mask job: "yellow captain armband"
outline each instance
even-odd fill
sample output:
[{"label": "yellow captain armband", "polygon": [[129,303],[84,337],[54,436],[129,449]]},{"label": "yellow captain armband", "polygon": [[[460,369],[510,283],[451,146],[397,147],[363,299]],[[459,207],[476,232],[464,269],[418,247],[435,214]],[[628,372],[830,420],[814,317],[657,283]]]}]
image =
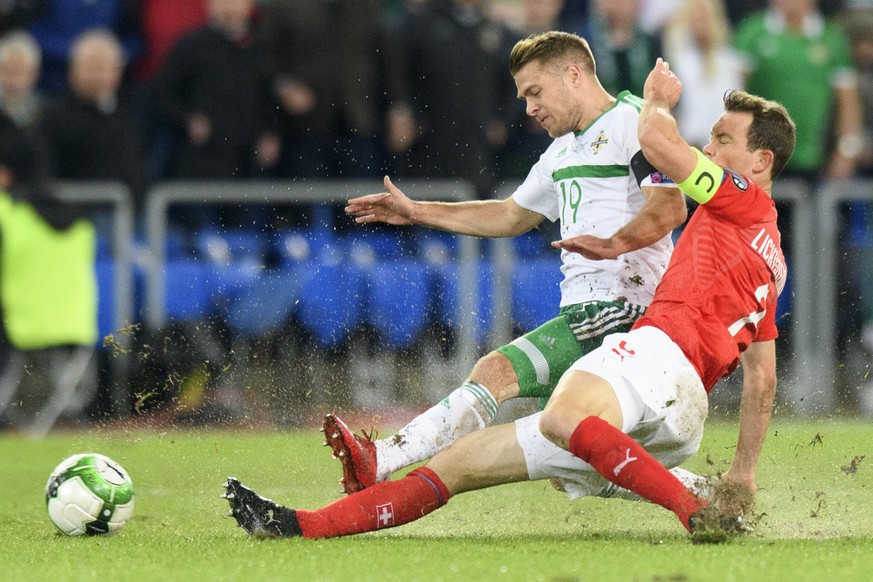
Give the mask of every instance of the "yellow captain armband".
[{"label": "yellow captain armband", "polygon": [[724,174],[724,170],[719,166],[704,155],[701,151],[696,148],[692,148],[695,152],[697,156],[697,164],[689,177],[677,185],[680,190],[698,203],[703,204],[707,203],[715,194],[722,182]]}]

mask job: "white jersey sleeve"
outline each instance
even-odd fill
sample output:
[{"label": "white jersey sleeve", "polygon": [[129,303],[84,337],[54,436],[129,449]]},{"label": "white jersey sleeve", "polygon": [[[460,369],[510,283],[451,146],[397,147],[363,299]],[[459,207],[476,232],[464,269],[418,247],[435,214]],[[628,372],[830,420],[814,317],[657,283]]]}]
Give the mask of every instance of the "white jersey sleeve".
[{"label": "white jersey sleeve", "polygon": [[532,168],[524,181],[514,193],[513,198],[518,205],[526,209],[539,213],[554,223],[559,217],[559,200],[555,195],[555,185],[552,173],[552,163],[555,153],[571,146],[574,140],[573,134],[568,134],[555,140]]}]

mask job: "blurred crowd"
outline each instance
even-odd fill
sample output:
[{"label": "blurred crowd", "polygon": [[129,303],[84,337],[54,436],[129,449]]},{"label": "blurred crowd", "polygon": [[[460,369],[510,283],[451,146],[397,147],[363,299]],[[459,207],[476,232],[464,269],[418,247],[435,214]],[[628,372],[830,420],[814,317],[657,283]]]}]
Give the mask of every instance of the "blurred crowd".
[{"label": "blurred crowd", "polygon": [[855,172],[873,173],[870,113],[864,123],[860,95],[869,102],[873,93],[873,7],[859,0],[463,0],[8,0],[0,2],[0,122],[24,128],[40,140],[49,174],[61,180],[120,180],[128,185],[141,205],[150,185],[165,179],[307,179],[333,177],[457,177],[471,181],[485,198],[499,179],[523,177],[549,139],[525,114],[506,66],[509,49],[522,36],[549,29],[570,30],[591,40],[600,77],[611,92],[627,89],[638,94],[655,57],[665,55],[687,87],[678,112],[685,136],[704,144],[724,90],[741,86],[785,103],[798,121],[801,138],[789,172],[807,179],[850,177]]}]

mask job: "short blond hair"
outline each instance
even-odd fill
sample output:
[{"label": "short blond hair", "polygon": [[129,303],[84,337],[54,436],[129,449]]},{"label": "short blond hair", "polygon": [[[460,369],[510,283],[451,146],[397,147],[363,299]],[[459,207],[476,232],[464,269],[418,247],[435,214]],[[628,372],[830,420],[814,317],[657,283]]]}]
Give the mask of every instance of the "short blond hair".
[{"label": "short blond hair", "polygon": [[533,35],[516,43],[511,52],[510,59],[510,73],[515,76],[524,66],[532,62],[538,62],[544,65],[558,62],[563,60],[577,64],[586,72],[594,75],[596,70],[594,58],[589,45],[585,39],[575,34],[557,31],[550,31]]}]

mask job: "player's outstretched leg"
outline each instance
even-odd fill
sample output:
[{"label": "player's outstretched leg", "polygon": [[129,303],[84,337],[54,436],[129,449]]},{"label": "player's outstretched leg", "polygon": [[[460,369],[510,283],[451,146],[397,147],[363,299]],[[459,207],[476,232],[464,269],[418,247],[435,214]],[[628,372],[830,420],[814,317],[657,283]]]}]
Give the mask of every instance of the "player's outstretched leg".
[{"label": "player's outstretched leg", "polygon": [[295,511],[277,504],[270,500],[260,496],[233,477],[229,477],[224,485],[225,493],[221,496],[228,500],[231,509],[228,515],[236,520],[239,526],[243,528],[251,535],[257,537],[297,537],[302,536]]},{"label": "player's outstretched leg", "polygon": [[422,413],[391,437],[374,441],[366,434],[363,438],[353,434],[337,416],[332,414],[325,417],[323,424],[326,438],[325,445],[332,448],[334,456],[340,459],[343,464],[343,485],[345,492],[350,494],[387,479],[396,471],[415,463],[428,459],[466,434],[489,426],[497,416],[498,402],[485,387],[475,381],[468,381],[436,405]]},{"label": "player's outstretched leg", "polygon": [[260,496],[232,477],[227,479],[225,497],[229,500],[231,507],[230,516],[251,535],[257,537],[303,537],[313,539],[352,535],[402,525],[421,518],[446,504],[451,495],[447,487],[435,472],[426,467],[420,467],[401,479],[380,483],[316,510],[288,509]]}]

